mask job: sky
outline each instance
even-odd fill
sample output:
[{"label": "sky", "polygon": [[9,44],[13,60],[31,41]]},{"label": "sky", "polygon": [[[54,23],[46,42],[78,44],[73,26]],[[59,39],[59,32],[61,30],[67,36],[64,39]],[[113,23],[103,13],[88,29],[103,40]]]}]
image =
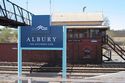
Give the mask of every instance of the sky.
[{"label": "sky", "polygon": [[[86,6],[85,12],[103,12],[104,16],[108,18],[109,20],[110,25],[110,29],[118,30],[122,30],[125,29],[125,0],[51,0],[51,10],[50,7],[50,0],[9,0],[11,1],[26,9],[27,9],[34,14],[38,15],[49,14],[50,14],[50,10],[52,14],[53,13],[59,12],[70,13],[83,13],[83,7]],[[28,1],[28,5],[27,3]]]}]

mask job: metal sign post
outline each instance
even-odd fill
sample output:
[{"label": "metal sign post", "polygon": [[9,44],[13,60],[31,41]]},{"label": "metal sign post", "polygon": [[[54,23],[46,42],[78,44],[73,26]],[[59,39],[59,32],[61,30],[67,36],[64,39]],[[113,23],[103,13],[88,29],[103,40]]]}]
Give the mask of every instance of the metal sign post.
[{"label": "metal sign post", "polygon": [[67,45],[67,30],[65,26],[64,25],[63,32],[64,30],[63,34],[64,32],[63,37],[63,49],[62,56],[63,54],[62,59],[62,71],[63,69],[62,76],[62,77],[65,81],[67,74],[66,76],[67,70],[66,72],[67,68],[67,47],[66,49]]},{"label": "metal sign post", "polygon": [[[67,43],[67,39],[66,36],[68,35],[66,34],[67,33],[67,30],[66,27],[64,27],[64,26],[62,27],[62,26],[50,26],[50,25],[48,25],[50,22],[48,22],[49,20],[48,20],[48,16],[47,16],[47,19],[46,16],[41,16],[42,18],[44,18],[44,19],[40,19],[40,16],[38,16],[39,17],[38,19],[34,18],[35,20],[33,20],[33,26],[21,27],[18,28],[18,77],[19,79],[18,79],[18,83],[22,83],[21,78],[22,77],[22,50],[62,50],[62,77],[63,79],[66,79],[66,69],[67,69],[67,61],[66,61],[66,55],[67,53],[66,53],[67,51],[66,51],[66,47],[67,46],[66,43]],[[39,23],[43,21],[44,23]],[[47,30],[51,30],[51,32]],[[41,20],[40,22],[39,20]],[[37,22],[38,20],[39,22]],[[37,21],[34,21],[37,20]],[[45,22],[45,21],[47,21]],[[35,27],[37,27],[35,28]],[[50,29],[50,28],[52,28]],[[36,16],[37,17],[37,16]],[[46,23],[47,22],[47,23]]]},{"label": "metal sign post", "polygon": [[22,52],[21,43],[21,39],[20,41],[21,37],[20,39],[21,35],[19,34],[21,34],[20,30],[20,26],[18,29],[18,83],[22,83],[21,76],[22,78]]}]

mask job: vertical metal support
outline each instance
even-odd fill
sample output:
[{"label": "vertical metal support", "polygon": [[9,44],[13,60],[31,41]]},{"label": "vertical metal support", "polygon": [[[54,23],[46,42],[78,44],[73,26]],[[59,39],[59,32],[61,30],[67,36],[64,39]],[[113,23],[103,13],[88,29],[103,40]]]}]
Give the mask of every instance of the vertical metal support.
[{"label": "vertical metal support", "polygon": [[31,25],[30,20],[30,15],[28,14],[31,14],[27,12],[28,18],[27,17],[28,23],[27,21],[28,25]]},{"label": "vertical metal support", "polygon": [[[2,10],[2,13],[3,13],[3,9],[2,9],[2,6],[0,5],[0,14]],[[2,15],[2,14],[1,14]],[[3,14],[4,15],[4,14]]]},{"label": "vertical metal support", "polygon": [[106,41],[107,45],[109,43],[109,39],[107,34],[106,36]]},{"label": "vertical metal support", "polygon": [[18,27],[18,83],[22,83],[21,76],[22,78],[22,54],[21,41],[20,42],[21,38],[21,27]]},{"label": "vertical metal support", "polygon": [[23,18],[22,9],[18,6],[16,5],[17,8],[21,18],[21,22],[24,22]]},{"label": "vertical metal support", "polygon": [[15,7],[13,4],[14,13],[16,21],[18,21],[17,18]]},{"label": "vertical metal support", "polygon": [[8,18],[7,10],[6,9],[5,0],[3,0],[3,2],[5,13],[7,15],[4,15]]},{"label": "vertical metal support", "polygon": [[111,62],[112,58],[112,54],[111,50],[109,50],[110,60]]},{"label": "vertical metal support", "polygon": [[6,16],[4,11],[1,5],[0,6],[0,10],[3,14],[3,16]]},{"label": "vertical metal support", "polygon": [[20,8],[21,10],[22,17],[21,15],[23,23],[25,23],[25,20],[23,12],[24,12],[22,8]]},{"label": "vertical metal support", "polygon": [[67,74],[66,76],[67,72],[66,69],[67,71],[67,47],[66,49],[67,45],[67,30],[65,26],[63,28],[63,50],[62,54],[63,52],[62,56],[63,54],[62,59],[62,78],[65,80],[67,78]]}]

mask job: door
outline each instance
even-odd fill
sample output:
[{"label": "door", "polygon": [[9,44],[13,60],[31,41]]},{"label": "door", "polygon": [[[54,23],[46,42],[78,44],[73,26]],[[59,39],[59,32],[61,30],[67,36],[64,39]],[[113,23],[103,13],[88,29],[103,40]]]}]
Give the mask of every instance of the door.
[{"label": "door", "polygon": [[79,34],[79,30],[73,29],[75,30],[71,29],[68,29],[68,38],[67,36],[68,40],[68,48],[67,49],[68,53],[67,51],[68,56],[67,57],[68,63],[78,63],[79,61],[79,41],[80,43]]}]

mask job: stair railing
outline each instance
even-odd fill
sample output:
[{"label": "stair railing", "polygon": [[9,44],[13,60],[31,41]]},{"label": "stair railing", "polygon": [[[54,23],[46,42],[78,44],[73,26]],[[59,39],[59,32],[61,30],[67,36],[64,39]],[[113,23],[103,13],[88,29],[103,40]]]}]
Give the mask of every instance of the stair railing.
[{"label": "stair railing", "polygon": [[125,50],[119,46],[119,45],[114,42],[112,38],[110,38],[107,34],[106,36],[106,43],[119,55],[124,61],[125,59]]}]

